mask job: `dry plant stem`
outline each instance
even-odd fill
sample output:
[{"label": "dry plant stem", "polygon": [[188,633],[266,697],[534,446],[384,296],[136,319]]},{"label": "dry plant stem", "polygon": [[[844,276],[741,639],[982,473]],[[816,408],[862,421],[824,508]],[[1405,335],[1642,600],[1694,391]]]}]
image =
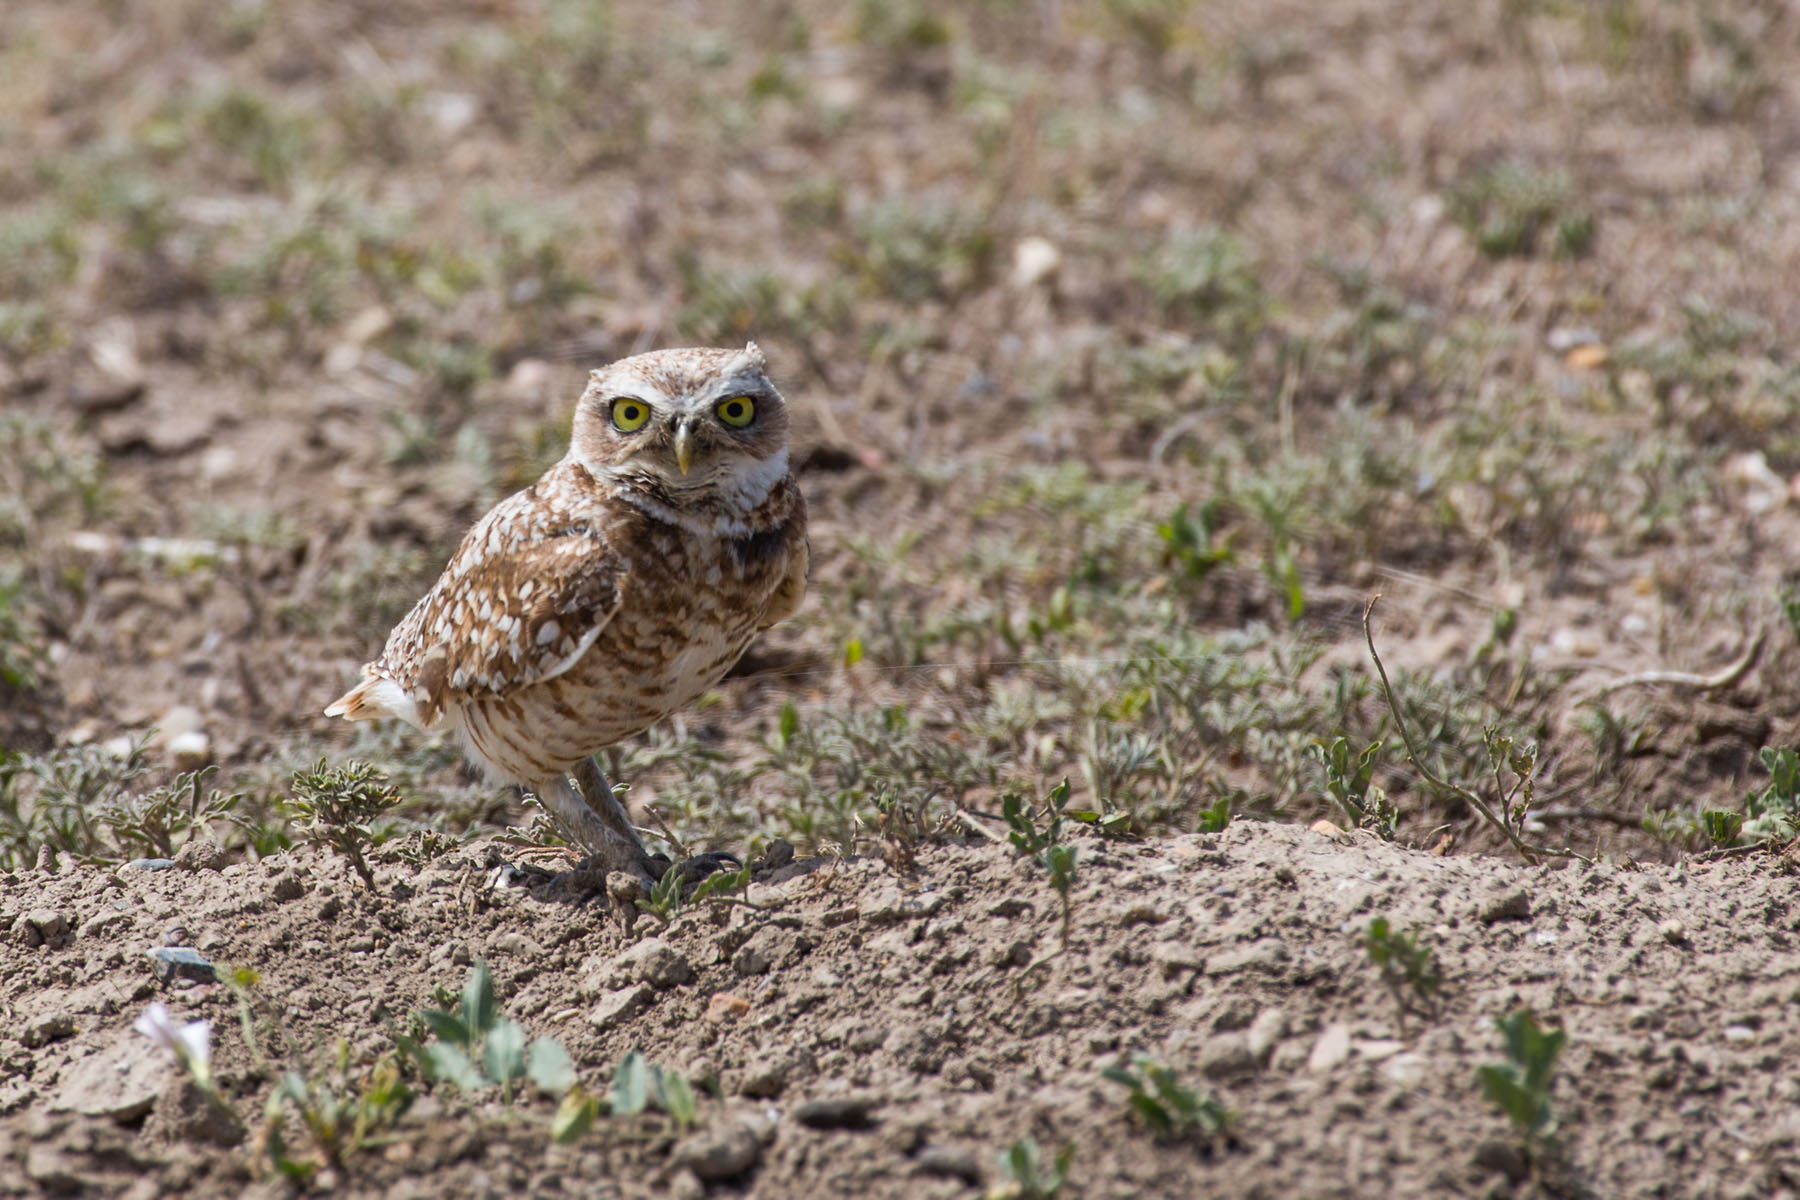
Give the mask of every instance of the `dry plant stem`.
[{"label": "dry plant stem", "polygon": [[988,828],[977,819],[972,813],[958,807],[954,812],[955,818],[967,828],[985,837],[990,841],[996,844],[1004,844],[1006,839],[1001,835]]},{"label": "dry plant stem", "polygon": [[1377,594],[1367,602],[1363,616],[1363,628],[1367,645],[1379,676],[1384,699],[1406,746],[1410,759],[1423,778],[1437,790],[1459,797],[1472,807],[1491,825],[1502,833],[1526,862],[1538,866],[1539,856],[1568,857],[1588,861],[1585,857],[1568,850],[1552,850],[1527,844],[1478,796],[1470,790],[1439,778],[1426,764],[1414,743],[1373,640],[1371,621],[1373,610],[1381,595]]},{"label": "dry plant stem", "polygon": [[1744,676],[1759,658],[1767,631],[1766,626],[1759,629],[1742,655],[1722,670],[1709,675],[1669,670],[1652,670],[1631,674],[1598,687],[1578,698],[1576,704],[1592,702],[1612,693],[1630,687],[1663,684],[1689,687],[1703,691],[1712,691],[1731,686]]}]

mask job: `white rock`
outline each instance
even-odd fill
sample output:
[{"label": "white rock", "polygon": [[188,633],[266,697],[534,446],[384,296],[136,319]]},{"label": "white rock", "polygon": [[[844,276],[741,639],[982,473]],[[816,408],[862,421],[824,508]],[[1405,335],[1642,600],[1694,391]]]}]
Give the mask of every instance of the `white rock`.
[{"label": "white rock", "polygon": [[179,771],[193,771],[210,763],[213,757],[209,737],[203,730],[192,730],[166,740],[164,747],[171,765]]},{"label": "white rock", "polygon": [[1315,1072],[1329,1071],[1340,1065],[1349,1058],[1351,1051],[1351,1035],[1349,1025],[1340,1022],[1328,1026],[1320,1035],[1315,1043],[1308,1060],[1308,1069]]},{"label": "white rock", "polygon": [[1053,276],[1059,268],[1062,260],[1061,252],[1056,245],[1043,237],[1030,236],[1020,240],[1015,246],[1011,279],[1014,286],[1024,289],[1028,289]]}]

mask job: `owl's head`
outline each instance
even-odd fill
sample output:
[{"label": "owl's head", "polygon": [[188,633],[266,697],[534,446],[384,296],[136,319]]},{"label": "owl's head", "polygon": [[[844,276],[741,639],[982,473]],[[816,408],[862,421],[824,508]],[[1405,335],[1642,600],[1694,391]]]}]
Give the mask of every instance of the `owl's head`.
[{"label": "owl's head", "polygon": [[682,509],[698,504],[747,512],[761,504],[775,484],[788,474],[788,416],[784,400],[765,374],[766,360],[754,342],[739,350],[699,348],[662,350],[632,356],[593,372],[576,409],[569,456],[599,477],[671,508]]}]

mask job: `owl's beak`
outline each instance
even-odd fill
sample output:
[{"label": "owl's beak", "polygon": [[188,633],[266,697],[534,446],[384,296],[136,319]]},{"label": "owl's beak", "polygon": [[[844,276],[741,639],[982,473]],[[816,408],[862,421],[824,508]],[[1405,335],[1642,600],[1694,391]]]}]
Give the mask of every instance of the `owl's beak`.
[{"label": "owl's beak", "polygon": [[684,421],[677,424],[674,441],[674,453],[679,470],[684,477],[688,475],[693,459],[693,447],[689,423]]}]

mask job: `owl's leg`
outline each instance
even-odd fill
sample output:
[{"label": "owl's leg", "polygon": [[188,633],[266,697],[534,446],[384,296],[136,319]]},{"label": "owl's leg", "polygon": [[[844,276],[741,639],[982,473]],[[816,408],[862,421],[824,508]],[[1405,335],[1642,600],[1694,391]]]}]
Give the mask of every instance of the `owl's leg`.
[{"label": "owl's leg", "polygon": [[566,827],[582,849],[590,855],[604,871],[621,871],[652,879],[659,875],[642,844],[627,823],[623,832],[612,823],[602,818],[566,777],[555,777],[532,789],[537,796]]},{"label": "owl's leg", "polygon": [[590,755],[579,762],[574,769],[575,781],[587,805],[597,817],[613,830],[636,846],[639,854],[649,858],[626,809],[613,790],[594,757]]},{"label": "owl's leg", "polygon": [[[575,779],[589,805],[608,826],[631,838],[645,856],[653,877],[659,877],[669,866],[669,860],[661,855],[651,856],[645,851],[625,808],[613,791],[594,757],[590,755],[574,768]],[[742,866],[736,855],[721,851],[697,855],[679,864],[683,879],[690,885],[717,871]]]}]

